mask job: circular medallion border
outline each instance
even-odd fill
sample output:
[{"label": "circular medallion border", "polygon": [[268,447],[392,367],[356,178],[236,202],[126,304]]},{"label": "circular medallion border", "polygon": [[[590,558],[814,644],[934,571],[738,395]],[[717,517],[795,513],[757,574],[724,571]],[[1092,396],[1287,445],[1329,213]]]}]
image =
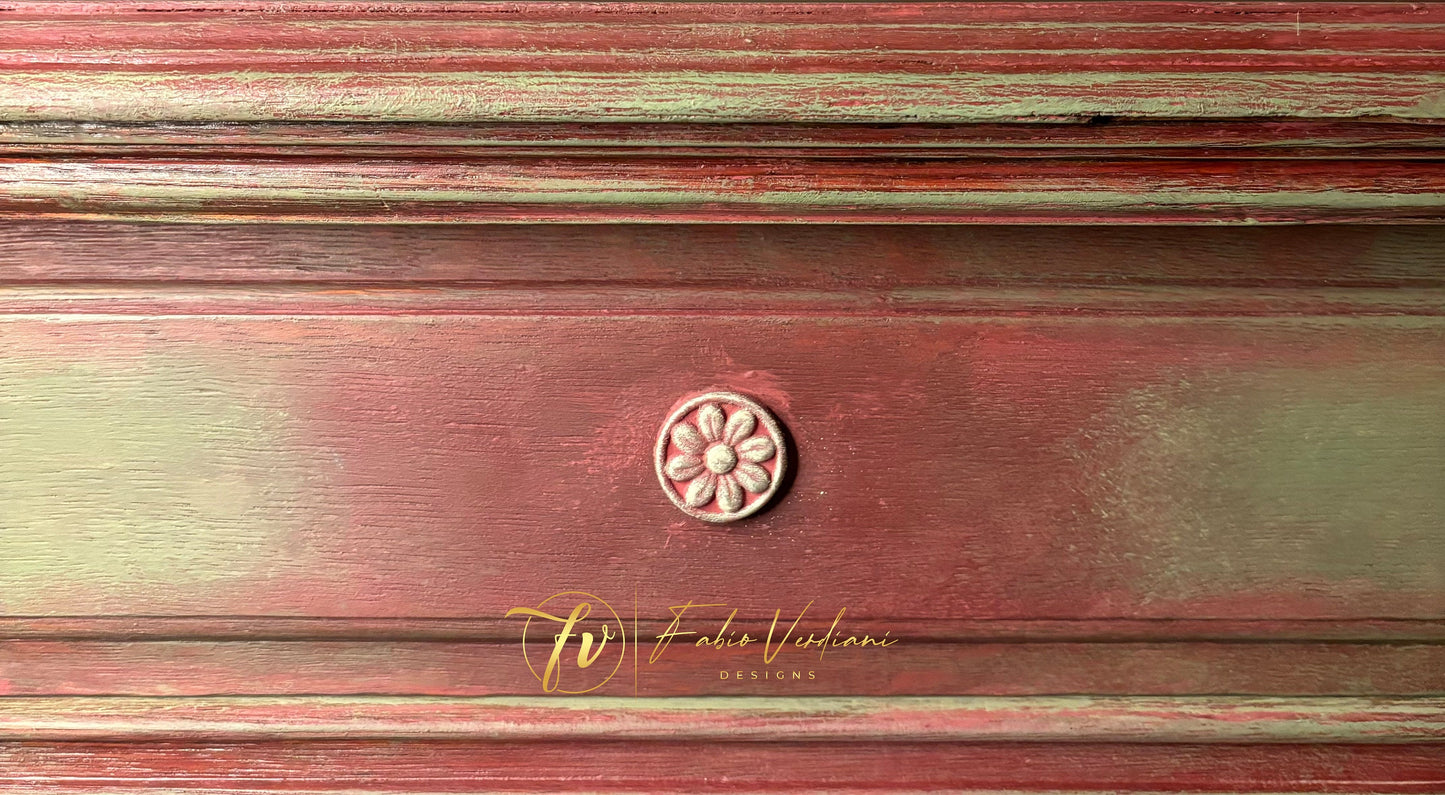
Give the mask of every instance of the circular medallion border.
[{"label": "circular medallion border", "polygon": [[[735,392],[719,391],[697,395],[683,403],[668,416],[658,435],[654,458],[656,474],[667,497],[685,514],[709,523],[729,523],[751,516],[771,504],[786,473],[788,451],[781,427],[770,411],[756,400]],[[706,449],[683,450],[679,445],[679,438],[687,444],[706,445]],[[731,511],[726,504],[740,494],[741,503]],[[750,414],[755,423],[752,428],[740,413]],[[680,432],[675,430],[680,424],[688,426]],[[766,475],[766,479],[757,476],[759,469]],[[765,479],[766,488],[757,489]],[[687,420],[696,414],[693,423]]]}]

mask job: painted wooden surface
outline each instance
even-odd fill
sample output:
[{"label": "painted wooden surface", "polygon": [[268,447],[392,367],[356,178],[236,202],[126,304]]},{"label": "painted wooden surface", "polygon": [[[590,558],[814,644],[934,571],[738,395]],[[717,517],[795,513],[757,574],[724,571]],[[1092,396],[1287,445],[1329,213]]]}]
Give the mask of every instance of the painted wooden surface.
[{"label": "painted wooden surface", "polygon": [[[865,617],[1022,618],[1435,619],[1445,607],[1441,529],[1445,440],[1440,424],[1445,327],[1437,317],[1172,318],[689,316],[496,317],[485,314],[384,317],[209,317],[188,317],[4,317],[7,537],[2,540],[6,611],[14,615],[161,614],[500,617],[522,588],[539,598],[581,581],[593,592],[670,600],[674,582],[762,607],[781,593],[829,595]],[[797,478],[786,500],[748,526],[711,532],[678,515],[653,484],[649,441],[677,398],[713,386],[744,389],[771,404],[797,441]]]},{"label": "painted wooden surface", "polygon": [[[30,222],[7,228],[0,249],[5,523],[0,659],[13,706],[6,766],[21,789],[137,786],[426,792],[565,788],[682,790],[822,787],[1160,789],[1422,792],[1445,780],[1434,735],[1367,717],[1376,706],[1436,720],[1445,659],[1440,523],[1442,346],[1439,228],[1224,229],[653,227],[178,227]],[[718,599],[742,610],[735,628],[764,636],[774,610],[849,608],[848,631],[897,637],[885,654],[759,663],[753,650],[676,647],[665,662],[610,681],[597,702],[538,701],[538,724],[500,716],[488,738],[475,722],[536,691],[507,609],[581,586],[639,610],[634,638],[660,635],[671,603]],[[774,407],[799,448],[798,475],[776,509],[734,528],[694,526],[664,499],[649,469],[652,434],[676,398],[712,386],[743,389]],[[830,709],[809,697],[878,695],[883,708],[927,704],[887,742],[824,750],[812,733],[853,725],[806,717],[773,722],[774,740],[715,744],[716,737],[629,738],[613,719],[581,757],[566,755],[587,704],[645,722],[633,695],[684,696],[678,717],[733,734],[780,710]],[[1001,718],[957,720],[949,710],[1049,710],[1055,695],[1125,696],[1053,712],[1051,736]],[[810,671],[808,680],[719,679],[721,670]],[[309,737],[304,714],[332,708],[334,737]],[[1165,710],[1192,709],[1189,729],[1145,729]],[[413,733],[386,721],[385,709],[431,717]],[[689,772],[644,779],[626,771],[686,762]],[[1259,714],[1235,695],[1286,697]],[[326,701],[383,692],[398,702]]]},{"label": "painted wooden surface", "polygon": [[414,794],[418,793],[597,792],[761,792],[842,791],[1016,793],[1073,792],[1436,793],[1445,777],[1438,746],[1400,744],[1328,746],[1295,743],[1258,745],[990,743],[773,743],[709,742],[514,744],[438,741],[411,743],[383,740],[288,742],[284,740],[230,745],[204,742],[13,743],[0,763],[7,776],[0,791],[57,793],[174,792],[241,793],[273,792]]},{"label": "painted wooden surface", "polygon": [[[1445,792],[1445,228],[1442,217],[1445,5],[1384,3],[845,3],[237,2],[12,2],[0,9],[0,792],[66,793],[820,792]],[[735,525],[709,526],[680,514],[660,491],[650,459],[658,426],[681,399],[712,388],[746,392],[777,413],[797,454],[777,506]],[[506,616],[576,589],[617,615],[587,695],[543,694],[554,630]],[[889,644],[808,645],[824,634]]]},{"label": "painted wooden surface", "polygon": [[[1426,300],[1445,284],[1445,232],[1438,226],[1382,225],[1270,226],[1266,227],[988,226],[615,224],[605,225],[167,225],[29,220],[0,224],[0,279],[9,290],[42,287],[58,290],[89,286],[105,290],[159,288],[203,292],[215,302],[227,287],[279,286],[297,293],[315,287],[306,300],[325,300],[339,288],[390,287],[421,292],[425,287],[494,292],[535,288],[549,296],[586,286],[657,293],[707,289],[716,301],[744,292],[765,293],[774,302],[795,294],[885,299],[895,291],[965,289],[1017,301],[1020,288],[1034,289],[1036,298],[1066,289],[1093,288],[1095,298],[1138,299],[1133,288],[1148,287],[1158,296],[1173,290],[1185,297],[1232,289],[1237,301],[1260,295],[1299,296],[1301,304],[1336,289],[1344,297],[1393,295],[1397,304]],[[605,312],[611,305],[594,305],[593,313]],[[274,290],[258,291],[271,301]]]},{"label": "painted wooden surface", "polygon": [[[384,121],[944,122],[948,123],[1089,116],[1143,116],[1177,118],[1350,117],[1440,118],[1440,64],[1431,52],[1445,28],[1439,4],[1231,3],[739,3],[735,4],[483,2],[362,4],[243,2],[93,3],[34,2],[6,9],[2,41],[15,48],[0,86],[0,107],[7,117],[26,120],[175,121],[367,120]],[[128,101],[143,90],[145,103]]]},{"label": "painted wooden surface", "polygon": [[539,221],[1158,222],[1428,221],[1441,218],[1440,129],[1445,93],[1438,43],[1445,35],[1441,4],[1239,3],[635,3],[109,3],[23,2],[0,9],[0,137],[16,157],[0,159],[0,217],[110,217],[181,221],[265,220],[378,222]]},{"label": "painted wooden surface", "polygon": [[760,156],[714,159],[703,157],[526,155],[511,153],[498,158],[473,155],[464,161],[414,155],[363,159],[225,157],[177,162],[171,157],[73,158],[0,162],[0,217],[136,217],[148,220],[396,221],[417,222],[564,221],[705,221],[998,222],[1023,223],[1121,221],[1125,222],[1260,223],[1304,219],[1344,221],[1429,221],[1445,215],[1445,166],[1436,161],[1367,160],[1344,169],[1333,159],[1201,163],[1195,160],[1010,159],[964,160],[930,157],[809,160]]}]

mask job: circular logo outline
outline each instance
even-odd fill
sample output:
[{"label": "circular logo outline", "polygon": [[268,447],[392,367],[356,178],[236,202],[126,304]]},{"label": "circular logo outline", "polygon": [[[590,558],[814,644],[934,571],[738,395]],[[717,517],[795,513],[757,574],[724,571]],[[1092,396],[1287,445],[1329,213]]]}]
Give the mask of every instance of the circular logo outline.
[{"label": "circular logo outline", "polygon": [[[551,601],[563,596],[574,595],[590,598],[604,607],[617,622],[622,649],[612,671],[599,683],[584,690],[571,691],[562,689],[559,683],[553,692],[574,695],[584,694],[602,687],[615,676],[626,656],[627,644],[625,624],[613,608],[604,600],[594,594],[578,591],[564,591],[549,596],[537,605],[536,609],[541,610]],[[530,673],[545,686],[544,678],[537,673],[527,652],[527,634],[534,617],[529,616],[523,627],[521,643],[524,660]]]}]

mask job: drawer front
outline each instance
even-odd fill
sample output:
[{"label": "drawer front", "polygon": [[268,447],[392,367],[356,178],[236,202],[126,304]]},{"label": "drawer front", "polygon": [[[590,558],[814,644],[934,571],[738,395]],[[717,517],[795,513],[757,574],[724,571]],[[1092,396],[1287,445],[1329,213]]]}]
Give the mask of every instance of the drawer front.
[{"label": "drawer front", "polygon": [[[801,256],[831,241],[819,232],[656,231],[718,259],[748,243],[775,260],[800,259],[766,296],[685,281],[681,259],[628,260],[639,239],[591,229],[539,234],[527,257],[549,258],[559,286],[480,285],[472,278],[507,266],[453,258],[454,281],[430,286],[157,287],[149,281],[12,286],[0,345],[5,531],[0,547],[12,694],[536,694],[539,684],[517,647],[526,623],[507,612],[574,590],[611,605],[643,647],[670,627],[705,637],[787,631],[895,640],[891,645],[772,657],[768,643],[716,648],[682,641],[607,682],[599,694],[1421,694],[1439,691],[1445,558],[1437,554],[1445,515],[1445,331],[1433,293],[1411,263],[1439,244],[1434,233],[1335,230],[1317,248],[1374,263],[1374,287],[1278,290],[1136,283],[1128,288],[1043,286],[978,256],[1011,248],[1007,233],[958,230],[917,234],[930,251],[958,250],[881,286],[849,286]],[[792,471],[769,510],[737,524],[711,525],[681,513],[660,489],[653,458],[658,429],[681,399],[719,388],[746,394],[768,407],[786,430]],[[578,289],[568,253],[597,240],[636,278]],[[1020,230],[1013,240],[1111,244],[1119,271],[1155,253],[1125,233],[1053,230],[1051,240]],[[1300,234],[1285,230],[1205,234],[1217,259],[1284,248]],[[210,249],[259,235],[178,230],[193,250],[150,267],[198,268]],[[120,235],[104,256],[142,259],[156,228],[94,227]],[[872,249],[836,258],[840,270],[909,253],[905,241],[880,233]],[[378,260],[376,230],[352,230],[339,240]],[[338,243],[337,232],[287,233],[316,247]],[[482,229],[449,242],[462,251],[498,232]],[[259,256],[251,270],[270,279],[283,259]],[[98,261],[99,251],[67,260],[78,271]],[[397,229],[393,237],[412,247],[425,233]],[[1393,236],[1402,256],[1376,253]],[[698,606],[675,626],[673,607]],[[830,242],[868,243],[853,231]]]},{"label": "drawer front", "polygon": [[[2,540],[7,612],[16,615],[242,615],[357,617],[500,617],[509,605],[571,584],[660,606],[694,588],[699,598],[726,597],[752,613],[782,598],[827,597],[863,617],[954,620],[1271,619],[1308,620],[1431,619],[1444,609],[1445,560],[1433,553],[1445,514],[1445,434],[1445,328],[1437,317],[1191,318],[787,315],[586,316],[136,317],[3,318],[5,486],[9,530]],[[711,527],[677,511],[659,487],[653,465],[654,438],[675,401],[715,387],[749,393],[774,410],[791,434],[798,470],[775,507],[743,525]]]},{"label": "drawer front", "polygon": [[[1445,238],[1430,229],[1087,230],[833,230],[774,228],[206,228],[32,224],[12,231],[0,335],[0,652],[4,689],[0,733],[20,749],[0,766],[63,788],[100,770],[118,787],[156,780],[203,788],[313,776],[330,788],[438,791],[570,787],[581,763],[614,788],[696,789],[719,775],[746,789],[781,788],[760,769],[816,786],[1164,789],[1181,781],[1222,790],[1321,780],[1342,764],[1355,781],[1411,782],[1439,775],[1440,693],[1445,687],[1445,308],[1431,263]],[[765,511],[717,525],[688,516],[662,490],[655,452],[669,414],[687,398],[713,390],[745,395],[778,419],[787,472]],[[707,764],[658,783],[628,771],[700,758]],[[1074,263],[1076,274],[1038,272],[1019,250]],[[65,278],[39,283],[23,275],[51,256]],[[808,760],[848,749],[822,776]],[[691,273],[739,262],[727,281]],[[1159,274],[1145,268],[1172,249],[1184,252]],[[916,263],[878,274],[876,260]]]},{"label": "drawer front", "polygon": [[1445,791],[1445,119],[1445,4],[1090,2],[259,2],[18,0],[0,7],[0,681],[0,793],[422,794],[531,792],[1424,793]]}]

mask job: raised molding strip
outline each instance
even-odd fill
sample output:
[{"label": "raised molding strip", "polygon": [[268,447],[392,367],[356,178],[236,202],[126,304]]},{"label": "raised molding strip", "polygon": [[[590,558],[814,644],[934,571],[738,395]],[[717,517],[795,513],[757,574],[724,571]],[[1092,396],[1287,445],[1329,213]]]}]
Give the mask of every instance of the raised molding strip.
[{"label": "raised molding strip", "polygon": [[1433,50],[1445,36],[1445,5],[1306,3],[736,3],[206,3],[19,3],[0,8],[0,212],[0,217],[377,223],[556,222],[1182,223],[1423,222],[1444,218],[1445,168],[1438,162],[1445,111],[1445,65]]},{"label": "raised molding strip", "polygon": [[148,742],[171,738],[193,741],[325,740],[623,741],[918,742],[1177,743],[1437,743],[1445,738],[1445,698],[1109,697],[814,697],[806,699],[763,697],[663,698],[565,697],[404,698],[390,697],[234,697],[188,698],[43,697],[0,700],[0,742]]}]

